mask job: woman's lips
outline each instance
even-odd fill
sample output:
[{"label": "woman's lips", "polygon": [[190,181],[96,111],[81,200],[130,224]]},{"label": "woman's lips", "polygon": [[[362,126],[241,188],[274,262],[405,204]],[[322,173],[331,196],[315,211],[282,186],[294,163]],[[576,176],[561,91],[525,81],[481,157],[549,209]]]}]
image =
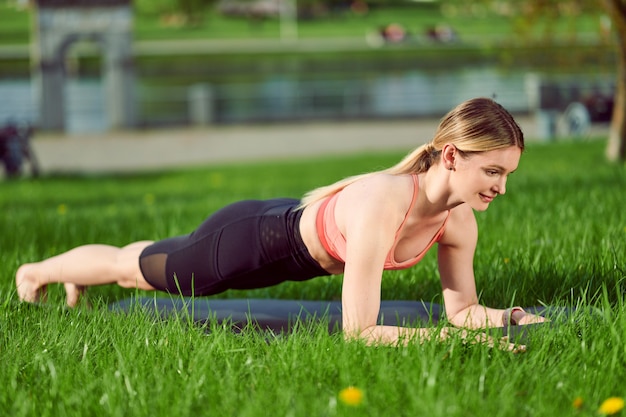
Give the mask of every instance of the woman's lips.
[{"label": "woman's lips", "polygon": [[480,195],[483,201],[488,202],[492,202],[495,197],[496,196],[488,196],[484,194],[480,193]]}]

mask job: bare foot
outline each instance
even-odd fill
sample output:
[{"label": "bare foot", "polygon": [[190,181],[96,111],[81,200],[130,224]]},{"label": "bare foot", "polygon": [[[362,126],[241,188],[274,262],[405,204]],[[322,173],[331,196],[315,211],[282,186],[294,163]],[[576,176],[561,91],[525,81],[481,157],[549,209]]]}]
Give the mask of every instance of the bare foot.
[{"label": "bare foot", "polygon": [[87,288],[86,286],[77,285],[72,283],[64,283],[64,287],[66,292],[66,302],[69,307],[75,307],[78,303],[85,293]]},{"label": "bare foot", "polygon": [[[18,296],[21,301],[32,303],[40,303],[47,301],[47,285],[40,285],[34,273],[35,266],[32,264],[24,264],[18,268],[16,275],[16,285]],[[64,283],[64,287],[66,292],[66,302],[69,307],[75,307],[79,302],[81,298],[86,292],[86,287],[72,283]]]},{"label": "bare foot", "polygon": [[46,285],[40,286],[38,281],[32,272],[32,264],[24,264],[18,268],[16,275],[16,287],[19,299],[22,301],[32,303],[45,302],[47,298],[47,289]]}]

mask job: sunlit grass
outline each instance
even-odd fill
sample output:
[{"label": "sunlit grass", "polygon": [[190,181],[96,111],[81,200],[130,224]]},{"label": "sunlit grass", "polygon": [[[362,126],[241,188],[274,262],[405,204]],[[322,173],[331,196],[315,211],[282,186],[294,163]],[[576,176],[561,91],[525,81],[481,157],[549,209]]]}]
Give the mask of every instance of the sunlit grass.
[{"label": "sunlit grass", "polygon": [[[427,29],[442,23],[450,25],[463,39],[496,38],[515,36],[518,17],[506,17],[492,13],[474,14],[461,10],[456,13],[443,13],[436,4],[404,3],[406,4],[382,5],[372,4],[367,14],[355,14],[347,7],[339,8],[317,18],[302,18],[298,23],[297,33],[299,38],[357,37],[362,38],[368,33],[391,23],[401,24],[411,36],[423,37]],[[136,40],[187,39],[219,40],[224,39],[277,39],[281,37],[281,23],[278,18],[254,19],[224,16],[209,6],[193,24],[184,24],[175,10],[159,12],[135,5],[133,30]],[[35,16],[34,7],[24,8],[16,7],[16,1],[0,1],[0,44],[17,44],[28,43],[31,38],[31,24]],[[599,17],[593,13],[572,18],[565,16],[556,19],[535,17],[533,32],[541,33],[546,32],[566,35],[585,34],[597,35],[599,31]]]},{"label": "sunlit grass", "polygon": [[[163,322],[137,308],[127,315],[108,311],[108,304],[136,293],[107,285],[90,290],[91,308],[65,309],[59,286],[50,289],[50,302],[44,306],[23,305],[16,301],[13,277],[19,263],[37,260],[83,243],[98,242],[120,245],[139,239],[164,237],[193,230],[205,216],[225,204],[239,199],[297,196],[314,187],[346,176],[391,165],[403,155],[397,153],[209,167],[138,175],[60,176],[0,183],[0,351],[2,355],[0,414],[15,416],[74,416],[79,415],[136,416],[259,415],[320,416],[366,415],[377,416],[516,416],[595,415],[599,410],[614,411],[626,393],[626,313],[624,295],[626,256],[626,176],[624,168],[607,164],[603,159],[604,141],[583,141],[530,145],[503,195],[486,212],[477,214],[480,232],[475,269],[482,302],[495,306],[548,304],[578,309],[569,319],[531,334],[528,353],[516,355],[479,346],[466,346],[457,338],[401,348],[369,347],[328,334],[325,325],[305,324],[289,337],[251,331],[236,334],[218,325],[195,326],[186,315]],[[435,257],[432,253],[412,270],[385,273],[382,292],[385,299],[418,299],[441,302]],[[331,277],[255,291],[229,292],[222,297],[339,299],[341,277]],[[345,402],[345,389],[351,387],[354,402]]]}]

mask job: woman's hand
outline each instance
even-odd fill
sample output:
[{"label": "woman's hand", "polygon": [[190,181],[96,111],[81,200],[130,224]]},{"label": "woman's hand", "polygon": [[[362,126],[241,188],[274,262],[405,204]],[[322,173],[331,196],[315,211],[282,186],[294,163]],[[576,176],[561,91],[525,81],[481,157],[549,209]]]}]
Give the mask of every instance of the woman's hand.
[{"label": "woman's hand", "polygon": [[524,325],[540,323],[547,321],[547,319],[541,316],[528,313],[521,307],[513,307],[508,309],[504,310],[502,317],[502,324],[505,328],[510,325]]},{"label": "woman's hand", "polygon": [[440,330],[439,336],[442,340],[453,335],[457,335],[465,342],[471,344],[484,344],[490,347],[515,353],[522,353],[526,351],[526,346],[509,342],[508,336],[505,336],[498,339],[491,336],[484,332],[470,331],[452,327],[445,327]]},{"label": "woman's hand", "polygon": [[524,325],[541,323],[549,321],[547,318],[537,315],[526,313],[517,322],[518,325]]}]

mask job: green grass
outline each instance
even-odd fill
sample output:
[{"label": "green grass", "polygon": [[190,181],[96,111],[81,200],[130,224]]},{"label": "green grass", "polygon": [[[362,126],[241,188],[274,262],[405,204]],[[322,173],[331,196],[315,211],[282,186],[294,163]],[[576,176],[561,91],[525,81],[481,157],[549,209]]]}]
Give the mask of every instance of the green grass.
[{"label": "green grass", "polygon": [[[298,26],[298,35],[302,38],[355,37],[362,38],[365,34],[390,23],[398,23],[404,26],[410,34],[422,36],[427,28],[444,22],[454,27],[461,37],[482,37],[490,39],[514,36],[517,23],[516,19],[499,16],[492,13],[472,15],[462,11],[451,15],[444,15],[438,6],[431,4],[407,3],[403,5],[381,6],[373,6],[366,15],[357,15],[347,11],[330,13],[322,17],[313,19],[301,19]],[[197,23],[183,25],[167,24],[167,12],[150,11],[135,6],[134,35],[139,40],[180,39],[257,39],[262,38],[277,39],[281,36],[279,19],[271,18],[261,22],[252,22],[245,18],[235,18],[222,15],[210,7]],[[15,44],[26,43],[30,40],[31,21],[33,17],[32,9],[17,9],[13,0],[7,0],[0,3],[0,44]],[[539,34],[549,30],[558,34],[597,34],[599,26],[597,15],[589,14],[574,19],[566,16],[556,19],[536,19],[532,32]]]},{"label": "green grass", "polygon": [[[470,13],[443,14],[437,4],[406,3],[402,6],[375,6],[365,15],[356,15],[347,11],[333,13],[314,19],[301,19],[298,23],[298,40],[319,41],[318,47],[311,50],[287,42],[260,55],[258,40],[277,40],[281,38],[280,23],[276,18],[254,23],[246,19],[224,16],[210,8],[196,24],[178,25],[167,24],[166,14],[148,9],[153,2],[145,2],[143,6],[135,6],[133,36],[138,45],[143,41],[184,41],[198,40],[215,41],[214,46],[225,40],[242,41],[224,51],[218,48],[209,53],[195,51],[181,54],[179,43],[161,43],[158,54],[136,55],[136,71],[144,81],[162,83],[163,77],[168,77],[168,83],[181,83],[249,80],[253,76],[247,68],[261,68],[261,73],[276,71],[309,72],[327,77],[338,71],[363,71],[365,67],[377,72],[380,67],[402,69],[419,67],[433,70],[461,66],[498,63],[504,68],[527,68],[532,71],[569,71],[573,68],[594,71],[608,71],[616,67],[613,46],[599,40],[599,17],[594,12],[574,18],[564,16],[554,19],[549,17],[537,18],[529,29],[520,34],[520,19],[504,17],[490,13],[475,16]],[[35,16],[31,9],[17,9],[12,0],[0,2],[0,76],[7,78],[24,78],[32,71],[26,46],[31,40],[31,24]],[[367,47],[365,36],[392,22],[402,24],[410,35],[410,42],[381,48]],[[74,57],[81,76],[100,76],[102,61],[99,49],[76,48]],[[453,26],[461,42],[445,45],[429,42],[423,37],[427,28],[443,23]],[[336,51],[332,39],[350,39]]]},{"label": "green grass", "polygon": [[[623,167],[608,165],[603,158],[603,140],[529,145],[517,172],[509,179],[507,195],[497,199],[489,210],[477,214],[480,230],[475,266],[482,303],[494,306],[547,304],[580,308],[571,319],[554,327],[542,329],[532,336],[528,353],[516,355],[480,346],[465,346],[456,338],[400,348],[370,347],[343,341],[340,335],[328,335],[323,325],[307,324],[286,338],[250,331],[237,335],[219,326],[199,327],[185,317],[160,322],[139,310],[125,316],[107,311],[107,304],[135,293],[110,286],[90,290],[91,308],[64,309],[60,287],[51,287],[49,304],[41,307],[17,303],[12,276],[19,263],[41,259],[80,244],[95,241],[120,245],[138,239],[163,237],[192,230],[209,212],[238,199],[299,195],[313,187],[352,174],[388,166],[402,156],[395,153],[241,165],[216,166],[136,175],[57,176],[0,183],[0,213],[0,351],[2,355],[0,414],[9,416],[209,416],[516,416],[593,415],[607,396],[626,396],[626,308],[623,294],[626,264],[626,173]],[[434,253],[411,270],[384,274],[383,298],[441,300]],[[225,293],[223,297],[335,299],[340,296],[340,277],[330,277],[254,291]],[[338,391],[352,385],[364,391],[363,405],[352,409],[337,400]],[[571,408],[576,396],[585,400],[581,412]],[[583,312],[589,306],[598,310],[597,317]]]}]

